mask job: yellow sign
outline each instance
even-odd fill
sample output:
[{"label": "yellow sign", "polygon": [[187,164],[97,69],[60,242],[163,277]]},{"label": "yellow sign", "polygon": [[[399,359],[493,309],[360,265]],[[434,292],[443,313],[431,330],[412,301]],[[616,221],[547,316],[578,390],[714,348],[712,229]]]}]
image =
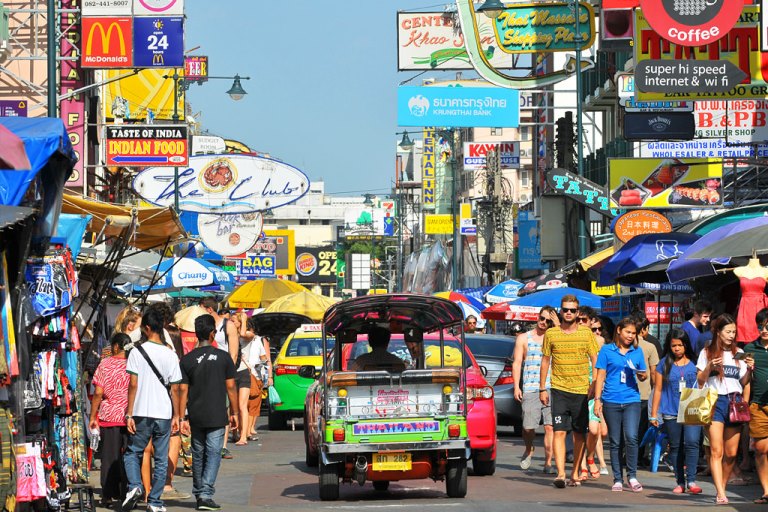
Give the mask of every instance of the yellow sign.
[{"label": "yellow sign", "polygon": [[472,220],[471,203],[461,203],[460,208],[460,220],[463,220],[462,221],[466,219]]},{"label": "yellow sign", "polygon": [[[154,120],[173,120],[174,79],[162,77],[173,75],[174,69],[169,69],[143,69],[137,74],[120,79],[103,86],[105,93],[102,103],[105,117],[109,119],[115,119],[116,115],[122,113],[125,119],[136,120],[148,122],[147,116],[154,116]],[[103,75],[105,80],[115,79],[126,74],[126,70],[104,70]],[[184,90],[180,87],[178,99],[177,110],[180,119],[184,121]],[[179,75],[183,77],[183,69],[179,68]]]},{"label": "yellow sign", "polygon": [[619,294],[620,290],[619,285],[605,286],[598,286],[593,280],[591,283],[591,293],[602,296],[613,296]]},{"label": "yellow sign", "polygon": [[[264,235],[269,239],[274,239],[276,247],[275,253],[276,259],[276,264],[275,273],[278,275],[296,275],[295,264],[296,257],[295,250],[295,235],[294,230],[286,229],[284,230],[264,230]],[[259,241],[255,244],[258,245]]]},{"label": "yellow sign", "polygon": [[454,230],[452,219],[452,215],[448,214],[427,214],[425,217],[425,226],[424,230],[426,234],[447,235],[453,234]]},{"label": "yellow sign", "polygon": [[436,162],[435,155],[435,128],[425,128],[423,130],[422,167],[422,208],[425,210],[434,210],[436,206],[436,177],[435,166]]}]

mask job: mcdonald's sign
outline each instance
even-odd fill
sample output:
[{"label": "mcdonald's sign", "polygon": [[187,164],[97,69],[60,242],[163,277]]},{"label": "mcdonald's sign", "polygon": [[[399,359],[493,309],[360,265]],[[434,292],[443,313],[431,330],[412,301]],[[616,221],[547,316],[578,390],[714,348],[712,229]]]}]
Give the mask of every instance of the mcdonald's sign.
[{"label": "mcdonald's sign", "polygon": [[82,36],[81,40],[82,56],[82,66],[92,68],[110,68],[133,67],[133,19],[129,17],[82,17]]}]

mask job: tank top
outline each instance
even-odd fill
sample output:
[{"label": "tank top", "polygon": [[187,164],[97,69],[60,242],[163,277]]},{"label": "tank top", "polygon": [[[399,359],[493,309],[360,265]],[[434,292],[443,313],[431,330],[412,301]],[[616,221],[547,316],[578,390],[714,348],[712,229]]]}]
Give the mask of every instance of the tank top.
[{"label": "tank top", "polygon": [[[541,360],[543,355],[542,350],[542,343],[534,341],[531,330],[527,334],[527,353],[524,364],[522,379],[522,387],[523,393],[538,392],[540,383]],[[550,376],[547,374],[546,383],[546,388],[550,388]]]},{"label": "tank top", "polygon": [[228,342],[226,330],[227,318],[222,318],[218,324],[217,322],[214,340],[216,343],[218,348],[228,352]]}]

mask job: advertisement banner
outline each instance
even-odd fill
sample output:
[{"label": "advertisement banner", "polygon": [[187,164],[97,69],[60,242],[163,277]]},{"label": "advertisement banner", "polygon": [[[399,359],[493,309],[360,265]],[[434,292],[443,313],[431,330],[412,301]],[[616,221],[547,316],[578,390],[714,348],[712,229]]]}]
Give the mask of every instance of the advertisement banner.
[{"label": "advertisement banner", "polygon": [[640,156],[644,158],[648,157],[655,158],[674,158],[681,159],[715,157],[720,158],[759,157],[768,157],[768,145],[764,144],[757,145],[757,152],[753,146],[735,145],[729,147],[724,139],[702,139],[693,141],[671,142],[649,142],[640,146]]},{"label": "advertisement banner", "polygon": [[494,151],[500,155],[500,165],[502,169],[520,168],[520,142],[514,141],[509,142],[488,143],[486,142],[465,142],[463,148],[464,166],[464,170],[482,170],[486,168],[486,156],[489,151]]},{"label": "advertisement banner", "polygon": [[[85,185],[85,141],[87,122],[86,115],[85,94],[73,96],[61,101],[59,105],[59,115],[64,123],[77,159],[72,172],[67,181],[65,187],[82,191]],[[59,74],[61,93],[64,94],[85,87],[85,82],[79,58],[80,38],[80,18],[76,16],[60,16],[60,28],[64,35],[60,40],[60,55],[64,58],[60,61]],[[19,113],[26,116],[27,107],[26,102],[21,102],[14,100]],[[77,0],[64,0],[61,7],[65,9],[77,8]],[[96,119],[90,120],[95,123]]]},{"label": "advertisement banner", "polygon": [[[454,22],[454,17],[449,12],[398,12],[397,20],[398,71],[419,70],[474,70],[466,51],[463,35]],[[512,56],[499,51],[491,20],[485,16],[477,16],[478,30],[482,49],[491,66],[497,69],[515,68]]]},{"label": "advertisement banner", "polygon": [[177,15],[179,16],[184,14],[184,0],[133,0],[133,11],[134,15],[148,16],[169,15]]},{"label": "advertisement banner", "polygon": [[731,30],[738,20],[744,6],[744,0],[727,0],[692,2],[685,2],[662,0],[640,0],[640,7],[653,30],[672,43],[684,46],[698,46],[712,43],[724,37]]},{"label": "advertisement banner", "polygon": [[252,279],[276,276],[276,263],[274,255],[268,255],[248,253],[243,259],[237,262],[238,275],[247,279]]},{"label": "advertisement banner", "polygon": [[427,214],[424,218],[425,222],[424,229],[425,234],[446,235],[452,235],[454,230],[454,225],[451,214]]},{"label": "advertisement banner", "polygon": [[554,169],[546,172],[546,181],[555,193],[564,195],[569,198],[580,203],[597,212],[608,217],[616,216],[616,212],[612,210],[609,198],[605,188],[583,177],[563,169]]},{"label": "advertisement banner", "polygon": [[617,208],[682,208],[718,206],[722,204],[722,160],[718,159],[636,159],[612,158],[609,162],[609,173],[611,206]]},{"label": "advertisement banner", "polygon": [[[0,100],[0,117],[27,117],[27,110],[28,108],[26,100]],[[71,49],[71,44],[69,46]]]},{"label": "advertisement banner", "polygon": [[439,87],[399,86],[398,91],[398,126],[496,127],[517,127],[519,123],[519,91],[511,89],[487,87]]},{"label": "advertisement banner", "polygon": [[663,302],[653,301],[646,301],[644,308],[646,317],[650,323],[648,333],[660,339],[665,339],[667,334],[672,327],[681,325],[684,320],[682,308],[680,303]]},{"label": "advertisement banner", "polygon": [[384,236],[385,222],[384,220],[386,215],[385,210],[381,208],[375,208],[362,205],[355,205],[351,206],[347,206],[344,211],[344,237],[359,235],[364,235],[369,236],[373,235],[380,236]]},{"label": "advertisement banner", "polygon": [[263,226],[263,219],[260,212],[226,215],[199,214],[197,223],[198,233],[204,245],[218,254],[224,256],[234,256],[249,250],[257,241],[262,232]]},{"label": "advertisement banner", "polygon": [[337,277],[337,252],[333,246],[315,247],[300,247],[296,247],[296,272],[299,277],[299,283],[304,283],[315,284],[319,283],[330,284],[335,284]]},{"label": "advertisement banner", "polygon": [[[145,69],[139,75],[127,76],[125,70],[105,70],[103,74],[104,80],[115,80],[101,87],[104,92],[101,103],[104,110],[104,114],[107,119],[115,119],[119,117],[147,122],[151,119],[155,121],[171,121],[174,113],[174,80],[163,77],[173,75],[175,69],[168,68],[164,69]],[[179,91],[176,112],[184,113],[184,90]],[[179,75],[184,72],[180,68]],[[125,98],[131,98],[130,102]]]},{"label": "advertisement banner", "polygon": [[636,90],[636,99],[640,101],[670,100],[745,99],[764,99],[768,94],[768,67],[764,72],[762,63],[765,55],[759,51],[759,34],[760,14],[757,6],[744,6],[738,21],[725,38],[718,41],[701,43],[696,46],[684,46],[673,44],[652,29],[640,9],[635,9],[635,66],[645,61],[656,60],[670,61],[684,59],[695,60],[700,63],[706,61],[729,61],[747,74],[747,78],[740,84],[727,92],[701,92],[687,93],[674,91],[653,93]]},{"label": "advertisement banner", "polygon": [[132,16],[132,0],[82,0],[81,5],[81,16]]},{"label": "advertisement banner", "polygon": [[248,251],[245,253],[228,257],[227,260],[238,260],[245,259],[248,254],[273,255],[275,258],[275,271],[277,275],[295,275],[295,234],[293,230],[265,230],[262,234]]},{"label": "advertisement banner", "polygon": [[183,17],[152,17],[142,18],[137,16],[134,20],[134,66],[147,68],[158,67],[184,67],[184,28]]},{"label": "advertisement banner", "polygon": [[634,210],[626,213],[617,218],[612,230],[617,238],[621,241],[625,243],[637,235],[655,233],[668,233],[672,231],[672,226],[670,221],[664,215],[652,210]]},{"label": "advertisement banner", "polygon": [[[574,4],[564,3],[529,3],[508,5],[495,20],[494,27],[497,41],[502,51],[509,53],[559,52],[577,50],[574,9]],[[594,8],[589,3],[579,2],[579,8],[581,40],[581,49],[586,50],[592,46],[596,37]]]},{"label": "advertisement banner", "polygon": [[623,135],[626,140],[687,140],[693,138],[695,130],[693,113],[677,112],[664,113],[656,112],[647,113],[639,112],[627,112],[623,119]]},{"label": "advertisement banner", "polygon": [[422,167],[422,209],[427,210],[434,210],[436,206],[436,165],[435,148],[436,138],[435,129],[431,127],[424,127],[423,132]]},{"label": "advertisement banner", "polygon": [[82,48],[81,65],[85,68],[124,68],[133,66],[133,18],[129,17],[81,17],[82,27],[81,50]]},{"label": "advertisement banner", "polygon": [[186,81],[202,82],[206,80],[208,76],[208,56],[184,56],[184,76]]},{"label": "advertisement banner", "polygon": [[539,229],[539,221],[534,219],[519,219],[518,220],[519,246],[518,253],[518,268],[522,270],[542,270],[550,268],[548,264],[542,262]]},{"label": "advertisement banner", "polygon": [[187,125],[128,125],[123,124],[106,126],[106,151],[107,165],[132,166],[185,166],[189,165],[188,156],[188,129]]}]

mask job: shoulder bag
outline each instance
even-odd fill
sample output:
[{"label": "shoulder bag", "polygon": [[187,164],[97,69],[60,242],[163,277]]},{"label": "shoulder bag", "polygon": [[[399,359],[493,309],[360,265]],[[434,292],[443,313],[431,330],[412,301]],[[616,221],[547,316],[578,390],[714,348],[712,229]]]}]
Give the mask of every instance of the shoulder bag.
[{"label": "shoulder bag", "polygon": [[144,349],[143,350],[142,344],[137,344],[135,347],[144,358],[157,378],[166,390],[169,398],[169,399],[173,405],[173,401],[171,397],[171,389],[170,384],[166,383],[162,377],[160,373]]}]

